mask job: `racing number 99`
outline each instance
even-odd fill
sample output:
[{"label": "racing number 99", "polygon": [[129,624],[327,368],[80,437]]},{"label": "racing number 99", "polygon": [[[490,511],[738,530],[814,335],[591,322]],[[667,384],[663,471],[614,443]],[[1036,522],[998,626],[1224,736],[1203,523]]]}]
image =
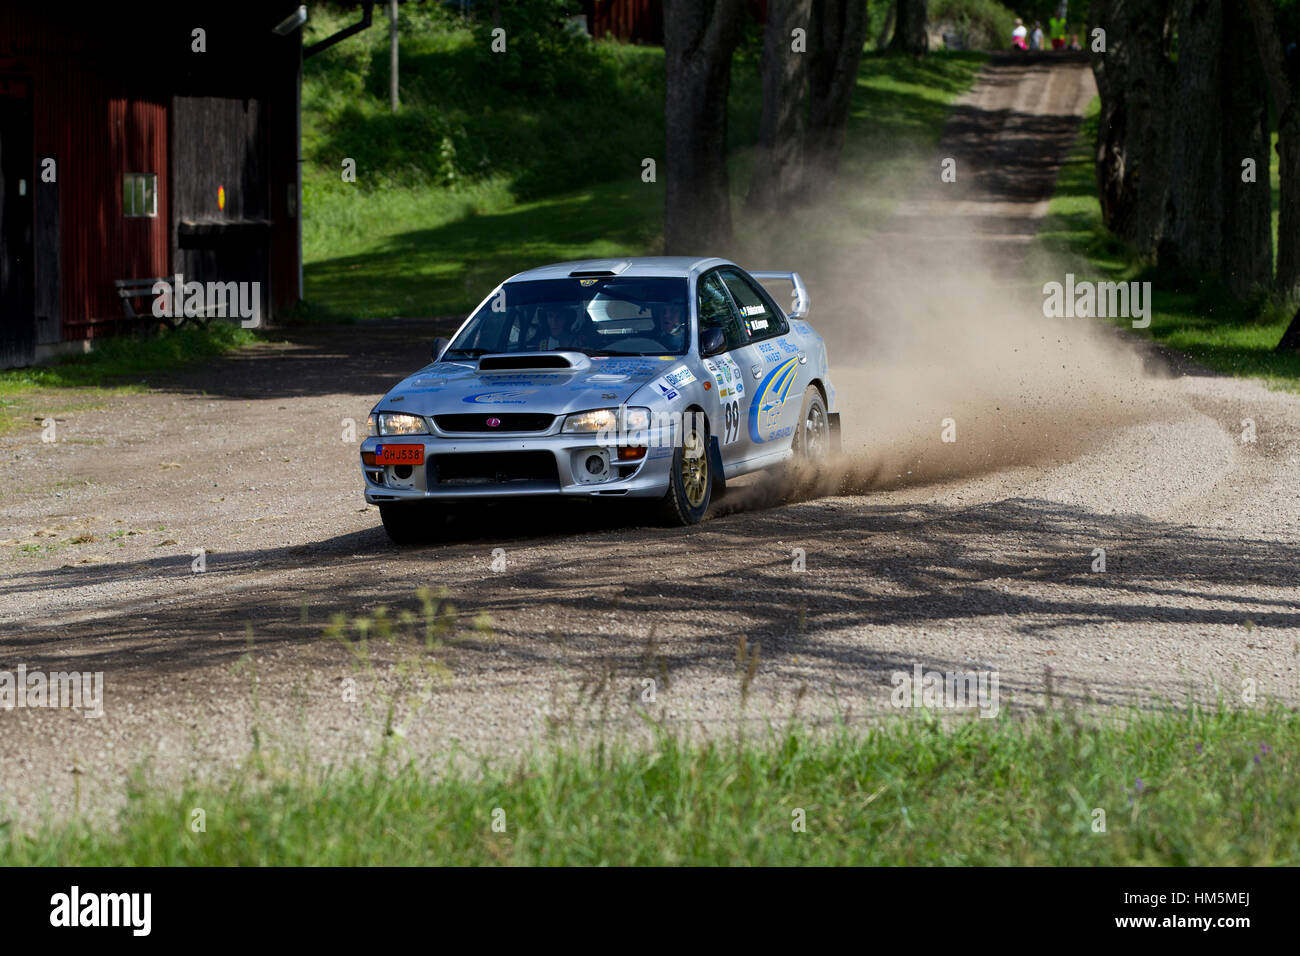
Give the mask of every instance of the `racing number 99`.
[{"label": "racing number 99", "polygon": [[730,444],[736,441],[739,436],[740,428],[740,416],[738,400],[724,404],[724,444]]}]

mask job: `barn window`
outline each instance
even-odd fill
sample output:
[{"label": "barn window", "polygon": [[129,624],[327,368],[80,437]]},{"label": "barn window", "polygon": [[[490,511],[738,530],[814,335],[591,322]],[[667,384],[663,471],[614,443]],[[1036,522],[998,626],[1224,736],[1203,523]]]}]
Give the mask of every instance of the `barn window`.
[{"label": "barn window", "polygon": [[128,173],[123,176],[123,205],[124,217],[155,217],[157,213],[157,197],[156,193],[157,175],[152,173]]}]

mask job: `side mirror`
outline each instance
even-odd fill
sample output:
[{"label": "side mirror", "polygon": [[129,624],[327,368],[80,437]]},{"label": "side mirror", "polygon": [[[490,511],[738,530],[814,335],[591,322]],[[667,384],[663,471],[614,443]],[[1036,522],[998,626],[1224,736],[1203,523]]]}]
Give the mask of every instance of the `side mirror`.
[{"label": "side mirror", "polygon": [[450,344],[450,340],[445,337],[439,337],[434,340],[432,347],[432,358],[436,363],[442,354]]},{"label": "side mirror", "polygon": [[710,357],[724,351],[726,347],[725,335],[721,328],[714,327],[706,330],[700,336],[700,357]]}]

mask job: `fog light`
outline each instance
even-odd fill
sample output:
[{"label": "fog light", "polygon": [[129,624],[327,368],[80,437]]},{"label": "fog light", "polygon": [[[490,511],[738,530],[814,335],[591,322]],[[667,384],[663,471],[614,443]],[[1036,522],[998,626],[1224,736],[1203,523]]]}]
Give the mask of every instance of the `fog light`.
[{"label": "fog light", "polygon": [[605,462],[600,456],[592,455],[586,459],[585,466],[589,474],[596,475],[603,473],[605,466]]}]

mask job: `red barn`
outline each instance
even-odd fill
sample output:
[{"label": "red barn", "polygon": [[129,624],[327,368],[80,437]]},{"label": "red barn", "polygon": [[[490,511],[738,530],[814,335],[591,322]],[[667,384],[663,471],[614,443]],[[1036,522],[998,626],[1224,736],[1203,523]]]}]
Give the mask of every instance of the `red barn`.
[{"label": "red barn", "polygon": [[[596,40],[611,36],[626,42],[663,45],[663,0],[584,0],[582,6],[587,19],[589,32]],[[748,0],[749,13],[760,23],[765,22],[766,10],[766,0]]]},{"label": "red barn", "polygon": [[0,10],[0,367],[23,366],[124,325],[124,304],[114,283],[182,274],[186,281],[259,282],[263,316],[289,307],[300,298],[299,161],[298,102],[301,56],[298,4],[273,0],[228,0],[219,4],[120,3],[64,7],[34,3]]}]

